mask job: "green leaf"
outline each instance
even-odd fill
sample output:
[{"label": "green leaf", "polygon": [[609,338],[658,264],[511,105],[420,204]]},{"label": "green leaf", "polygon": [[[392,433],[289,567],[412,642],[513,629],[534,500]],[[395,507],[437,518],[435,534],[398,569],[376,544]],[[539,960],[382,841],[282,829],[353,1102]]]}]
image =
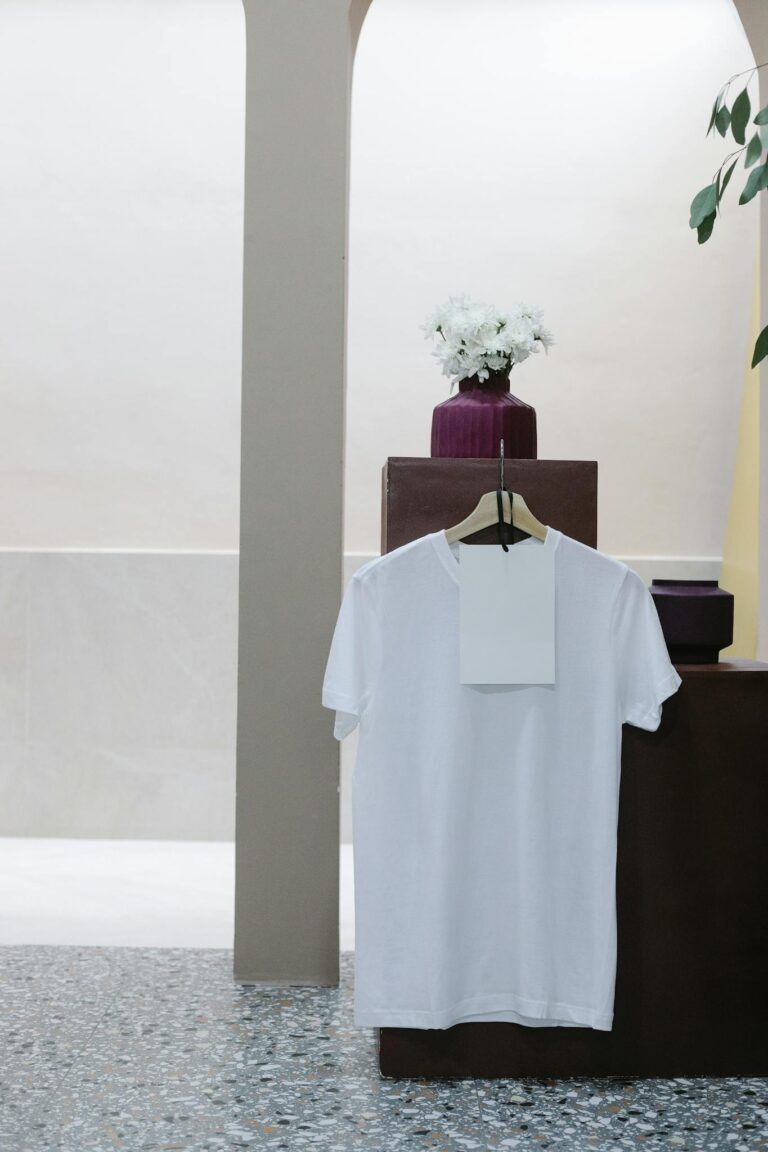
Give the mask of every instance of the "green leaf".
[{"label": "green leaf", "polygon": [[717,192],[716,185],[712,183],[698,192],[691,203],[689,226],[696,229],[708,215],[715,211],[717,203]]},{"label": "green leaf", "polygon": [[714,211],[706,216],[697,229],[698,239],[699,245],[707,241],[711,235],[715,222],[716,212]]},{"label": "green leaf", "polygon": [[739,199],[739,204],[742,205],[747,203],[760,191],[768,185],[768,164],[764,164],[756,168],[753,168],[743,191]]},{"label": "green leaf", "polygon": [[706,135],[709,135],[715,123],[715,119],[723,98],[728,88],[728,83],[726,83],[720,90],[713,104],[711,115]]},{"label": "green leaf", "polygon": [[756,132],[750,140],[746,150],[745,161],[744,168],[750,168],[759,158],[762,152],[762,142],[759,132]]},{"label": "green leaf", "polygon": [[715,126],[720,135],[724,137],[729,127],[731,115],[727,106],[723,106],[718,112],[715,118]]},{"label": "green leaf", "polygon": [[751,103],[747,89],[745,87],[736,98],[733,104],[731,116],[731,130],[736,142],[743,145],[745,142],[745,133],[751,110]]},{"label": "green leaf", "polygon": [[759,335],[755,345],[751,366],[754,368],[758,363],[768,355],[768,325]]},{"label": "green leaf", "polygon": [[714,125],[717,112],[717,102],[713,105],[711,115],[706,134],[708,136],[712,130]]},{"label": "green leaf", "polygon": [[768,124],[768,105],[760,110],[754,118],[753,123],[757,125],[763,125]]},{"label": "green leaf", "polygon": [[719,199],[721,199],[727,187],[737,163],[737,160],[734,160],[727,170],[724,177],[720,188]]}]

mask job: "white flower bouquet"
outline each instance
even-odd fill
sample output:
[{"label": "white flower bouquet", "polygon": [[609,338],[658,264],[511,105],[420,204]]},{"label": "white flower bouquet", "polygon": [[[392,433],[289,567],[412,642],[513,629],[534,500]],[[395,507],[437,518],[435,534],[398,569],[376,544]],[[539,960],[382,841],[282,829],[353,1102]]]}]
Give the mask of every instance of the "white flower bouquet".
[{"label": "white flower bouquet", "polygon": [[479,303],[464,295],[449,298],[421,327],[428,339],[439,335],[440,341],[432,353],[442,365],[442,373],[451,377],[451,390],[456,382],[476,375],[479,382],[487,381],[491,374],[508,373],[514,365],[523,361],[543,347],[545,351],[555,342],[551,332],[542,325],[542,310],[521,304],[504,313],[492,306]]}]

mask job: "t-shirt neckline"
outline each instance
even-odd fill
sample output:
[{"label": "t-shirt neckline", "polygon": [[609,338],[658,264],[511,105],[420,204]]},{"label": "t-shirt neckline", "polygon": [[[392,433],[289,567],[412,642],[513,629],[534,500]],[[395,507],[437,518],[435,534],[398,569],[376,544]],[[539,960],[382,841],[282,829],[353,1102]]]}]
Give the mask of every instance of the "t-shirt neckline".
[{"label": "t-shirt neckline", "polygon": [[[447,538],[445,529],[439,529],[429,535],[438,556],[446,570],[455,583],[459,583],[460,564],[454,555]],[[561,535],[559,531],[548,525],[544,541],[539,541],[537,537],[530,536],[523,540],[515,542],[511,547],[517,547],[529,545],[543,547],[554,551],[557,547]]]}]

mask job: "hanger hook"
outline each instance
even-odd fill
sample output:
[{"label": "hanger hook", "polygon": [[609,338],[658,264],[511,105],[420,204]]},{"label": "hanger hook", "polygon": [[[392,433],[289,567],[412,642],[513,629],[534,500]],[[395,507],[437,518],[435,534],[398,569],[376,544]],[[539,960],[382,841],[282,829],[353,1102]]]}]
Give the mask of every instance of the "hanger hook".
[{"label": "hanger hook", "polygon": [[[507,531],[503,508],[503,492],[505,491],[504,478],[504,440],[500,437],[499,468],[499,487],[496,494],[498,510],[498,526],[499,542],[506,553],[509,549],[506,540]],[[512,495],[510,492],[510,532],[512,529]]]}]

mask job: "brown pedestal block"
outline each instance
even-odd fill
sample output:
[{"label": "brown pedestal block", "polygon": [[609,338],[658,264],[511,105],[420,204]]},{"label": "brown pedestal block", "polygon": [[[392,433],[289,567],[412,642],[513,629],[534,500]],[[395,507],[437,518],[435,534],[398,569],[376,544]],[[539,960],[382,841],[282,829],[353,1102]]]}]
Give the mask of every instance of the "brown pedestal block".
[{"label": "brown pedestal block", "polygon": [[[390,457],[382,470],[382,509],[381,552],[387,552],[423,535],[459,522],[472,512],[482,494],[499,487],[499,464],[494,459]],[[510,459],[504,463],[505,488],[523,495],[532,514],[544,524],[550,524],[571,537],[591,546],[597,547],[597,463],[593,461]],[[466,538],[468,542],[494,542],[497,538],[497,529],[493,526]],[[515,538],[526,535],[515,530]]]}]

